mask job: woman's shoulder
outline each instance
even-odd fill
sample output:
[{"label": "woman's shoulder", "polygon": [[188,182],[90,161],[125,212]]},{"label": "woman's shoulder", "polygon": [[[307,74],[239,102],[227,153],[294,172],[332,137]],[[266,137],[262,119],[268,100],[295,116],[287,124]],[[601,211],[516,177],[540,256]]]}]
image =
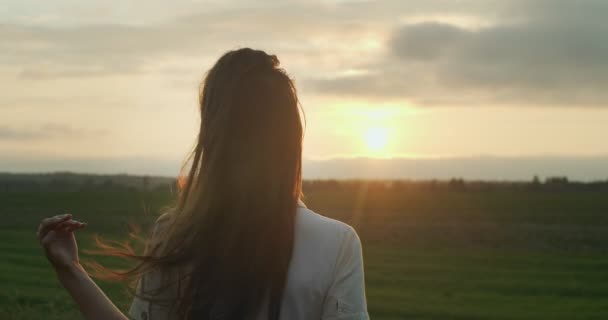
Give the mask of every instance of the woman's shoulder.
[{"label": "woman's shoulder", "polygon": [[155,227],[161,226],[159,227],[161,227],[166,225],[170,223],[173,219],[175,215],[174,209],[168,209],[168,210],[164,212],[156,219],[155,223]]},{"label": "woman's shoulder", "polygon": [[360,240],[358,235],[353,227],[344,222],[330,218],[304,207],[299,207],[296,228],[296,240],[300,245],[307,246],[315,246],[314,242],[325,249],[322,251],[339,252],[349,247],[356,246],[360,247]]},{"label": "woman's shoulder", "polygon": [[298,217],[297,221],[300,226],[306,228],[314,230],[323,233],[336,234],[342,236],[346,236],[353,233],[357,234],[356,233],[353,227],[344,222],[334,219],[328,217],[318,213],[304,206],[301,206],[298,211]]},{"label": "woman's shoulder", "polygon": [[173,210],[168,210],[159,216],[156,220],[152,228],[152,231],[147,241],[146,249],[146,253],[152,254],[161,248],[166,241],[166,236],[168,232],[175,215]]},{"label": "woman's shoulder", "polygon": [[357,263],[357,256],[360,256],[360,240],[354,228],[346,223],[325,216],[302,206],[298,209],[294,243],[294,250],[290,267],[290,272],[287,293],[293,300],[298,300],[308,292],[321,292],[321,298],[340,276],[340,273],[347,269],[352,269]]}]

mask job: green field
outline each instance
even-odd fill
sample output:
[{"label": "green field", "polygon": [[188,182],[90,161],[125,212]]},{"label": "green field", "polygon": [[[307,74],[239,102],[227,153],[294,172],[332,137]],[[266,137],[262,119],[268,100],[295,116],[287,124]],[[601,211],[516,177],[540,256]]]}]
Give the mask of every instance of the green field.
[{"label": "green field", "polygon": [[[354,224],[363,241],[369,311],[373,319],[608,319],[608,192],[600,190],[537,191],[509,188],[485,191],[367,188],[346,189],[309,186],[306,191],[306,204],[317,212]],[[127,221],[148,226],[160,208],[173,200],[167,191],[144,191],[122,190],[98,190],[63,192],[34,191],[0,192],[0,244],[2,255],[0,262],[0,319],[80,319],[74,305],[55,279],[42,255],[35,237],[35,230],[41,218],[66,211],[74,214],[76,218],[89,223],[87,230],[79,234],[81,248],[89,248],[94,233],[113,239],[125,239]],[[100,283],[123,310],[130,303],[125,288],[120,284]]]}]

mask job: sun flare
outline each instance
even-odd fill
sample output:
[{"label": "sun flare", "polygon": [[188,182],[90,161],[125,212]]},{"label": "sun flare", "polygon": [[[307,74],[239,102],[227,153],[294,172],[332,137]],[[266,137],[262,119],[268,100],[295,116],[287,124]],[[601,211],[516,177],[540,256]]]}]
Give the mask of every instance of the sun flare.
[{"label": "sun flare", "polygon": [[387,128],[375,127],[374,128],[370,128],[366,131],[364,136],[367,147],[370,151],[374,151],[376,152],[381,151],[385,149],[388,143],[389,137]]}]

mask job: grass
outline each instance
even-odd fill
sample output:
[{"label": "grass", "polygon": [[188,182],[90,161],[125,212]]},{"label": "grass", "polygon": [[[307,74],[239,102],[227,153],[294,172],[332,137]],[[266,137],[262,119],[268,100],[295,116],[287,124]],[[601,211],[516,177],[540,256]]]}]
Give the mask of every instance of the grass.
[{"label": "grass", "polygon": [[608,258],[588,255],[565,255],[483,251],[451,251],[389,250],[371,247],[367,249],[367,276],[370,313],[376,319],[584,319],[600,319],[608,315],[608,274],[605,270],[608,265]]},{"label": "grass", "polygon": [[[307,190],[307,205],[319,212],[355,225],[363,241],[369,311],[374,319],[605,319],[608,313],[608,194],[602,191],[541,192],[505,190],[489,192],[400,190],[366,190],[364,198],[360,191],[326,190]],[[80,315],[66,293],[59,286],[42,254],[35,237],[35,228],[42,217],[66,211],[72,212],[78,219],[88,222],[90,227],[79,236],[81,249],[90,247],[92,235],[97,232],[105,237],[122,239],[126,234],[126,223],[133,220],[147,227],[160,208],[172,201],[171,195],[161,192],[109,191],[57,192],[24,192],[0,192],[0,253],[0,319],[79,319]],[[127,309],[130,301],[125,287],[115,283],[99,283],[122,309]]]}]

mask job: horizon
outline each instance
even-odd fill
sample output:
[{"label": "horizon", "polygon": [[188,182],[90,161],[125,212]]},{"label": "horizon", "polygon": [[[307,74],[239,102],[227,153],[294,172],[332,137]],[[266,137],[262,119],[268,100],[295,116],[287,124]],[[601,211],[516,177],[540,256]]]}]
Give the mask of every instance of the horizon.
[{"label": "horizon", "polygon": [[0,11],[0,36],[8,40],[0,44],[0,81],[5,89],[0,102],[0,169],[9,172],[72,170],[105,173],[177,174],[198,130],[197,92],[202,76],[226,50],[250,46],[276,55],[295,82],[306,118],[303,152],[305,177],[372,177],[435,178],[456,177],[514,179],[562,175],[585,181],[607,179],[608,164],[608,92],[603,84],[608,83],[608,24],[601,13],[608,11],[608,2],[592,0],[582,2],[503,0],[450,2],[443,0],[421,1],[291,1],[285,2],[209,1],[147,2],[144,10],[140,3],[111,0],[75,4],[66,0],[54,1],[9,1]]},{"label": "horizon", "polygon": [[[376,158],[336,158],[320,160],[303,159],[303,180],[326,179],[346,180],[350,179],[409,180],[448,180],[454,178],[484,181],[530,181],[536,176],[542,180],[552,177],[566,177],[572,181],[588,182],[608,180],[608,156],[579,157],[547,156],[532,157],[506,157],[478,156],[454,158],[394,158],[390,159]],[[0,170],[0,173],[17,174],[38,174],[67,172],[76,174],[157,176],[162,177],[177,177],[180,173],[180,162],[175,159],[108,158],[96,159],[64,159],[44,160],[44,165],[51,166],[48,170],[40,169],[40,163],[16,159],[12,162],[0,158],[0,168],[10,167],[14,170]]]}]

